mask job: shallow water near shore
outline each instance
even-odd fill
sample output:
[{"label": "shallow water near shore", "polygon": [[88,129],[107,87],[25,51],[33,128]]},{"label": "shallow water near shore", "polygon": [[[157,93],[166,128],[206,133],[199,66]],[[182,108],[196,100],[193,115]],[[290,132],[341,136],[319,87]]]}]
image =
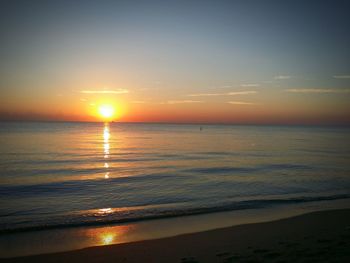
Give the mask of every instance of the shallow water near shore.
[{"label": "shallow water near shore", "polygon": [[73,227],[23,232],[4,234],[0,235],[0,253],[1,257],[6,258],[60,252],[69,251],[90,247],[125,243],[169,237],[205,231],[239,225],[246,224],[266,222],[295,216],[311,212],[338,209],[350,209],[350,199],[340,199],[335,201],[328,201],[312,202],[294,205],[279,205],[267,208],[240,210],[198,215],[164,218],[166,219],[149,220],[132,223],[128,223],[95,227],[91,226]]},{"label": "shallow water near shore", "polygon": [[0,168],[0,230],[2,237],[11,233],[18,236],[22,232],[90,226],[96,228],[114,224],[140,222],[144,220],[233,211],[273,209],[277,207],[306,207],[312,203],[332,203],[350,198],[350,165],[349,128],[257,126],[138,124],[104,123],[16,123],[4,122],[0,124],[1,155]]}]

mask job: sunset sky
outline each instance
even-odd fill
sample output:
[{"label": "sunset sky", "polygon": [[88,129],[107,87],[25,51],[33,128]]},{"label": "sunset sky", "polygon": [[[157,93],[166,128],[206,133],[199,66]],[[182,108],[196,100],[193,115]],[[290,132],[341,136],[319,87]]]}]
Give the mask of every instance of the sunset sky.
[{"label": "sunset sky", "polygon": [[64,120],[93,121],[100,120],[97,109],[102,105],[114,105],[116,113],[114,117],[115,121],[136,122],[218,123],[280,124],[350,124],[350,5],[347,1],[124,1],[1,1],[0,16],[0,33],[1,37],[0,54],[0,120]]}]

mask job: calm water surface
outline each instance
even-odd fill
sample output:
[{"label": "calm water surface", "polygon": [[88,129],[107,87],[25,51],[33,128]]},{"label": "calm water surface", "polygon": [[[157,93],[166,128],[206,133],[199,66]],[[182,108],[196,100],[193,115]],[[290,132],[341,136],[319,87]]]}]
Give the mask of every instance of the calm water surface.
[{"label": "calm water surface", "polygon": [[0,123],[0,231],[4,232],[44,228],[112,223],[222,211],[261,208],[326,200],[335,200],[350,197],[350,133],[348,128],[325,128],[204,125],[202,131],[198,125],[185,125],[74,123],[7,123]]}]

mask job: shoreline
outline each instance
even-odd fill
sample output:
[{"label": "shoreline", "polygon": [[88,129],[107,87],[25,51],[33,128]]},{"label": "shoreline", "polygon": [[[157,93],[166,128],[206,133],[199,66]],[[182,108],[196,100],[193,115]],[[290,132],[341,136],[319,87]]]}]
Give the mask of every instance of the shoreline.
[{"label": "shoreline", "polygon": [[264,261],[272,262],[276,260],[283,262],[292,262],[293,255],[296,257],[294,261],[302,259],[323,262],[333,261],[344,262],[350,260],[350,208],[341,210],[328,210],[308,213],[283,219],[259,223],[250,223],[206,231],[163,238],[103,246],[98,246],[63,252],[13,258],[1,259],[1,262],[129,262],[238,262],[251,260],[259,262]]},{"label": "shoreline", "polygon": [[173,217],[129,223],[102,225],[104,226],[88,226],[65,228],[52,229],[4,234],[0,234],[0,258],[10,258],[70,251],[97,246],[103,246],[115,244],[129,243],[137,241],[151,240],[176,236],[241,225],[274,221],[292,217],[312,212],[339,209],[350,209],[350,199],[341,199],[328,201],[308,202],[303,204],[285,205],[278,205],[267,208],[245,209],[178,217]]},{"label": "shoreline", "polygon": [[[182,213],[152,215],[141,217],[120,218],[108,221],[93,221],[66,223],[50,225],[37,225],[20,227],[16,228],[0,229],[0,234],[9,234],[51,230],[71,228],[88,227],[100,227],[116,225],[137,223],[147,221],[160,220],[164,220],[172,218],[179,218],[195,216],[199,216],[222,213],[227,213],[235,211],[246,211],[260,209],[268,209],[272,207],[264,206],[259,206],[258,203],[274,202],[281,206],[293,205],[289,203],[294,202],[294,206],[300,204],[303,198],[292,197],[288,199],[266,199],[258,200],[254,199],[250,200],[242,201],[240,205],[236,206],[228,205],[224,206],[203,208],[190,211],[182,211]],[[305,206],[309,203],[326,202],[341,202],[344,200],[350,200],[350,194],[341,193],[340,194],[312,197],[314,196],[309,196],[307,201],[303,201]],[[108,209],[113,210],[113,207]],[[97,208],[92,210],[98,210]]]}]

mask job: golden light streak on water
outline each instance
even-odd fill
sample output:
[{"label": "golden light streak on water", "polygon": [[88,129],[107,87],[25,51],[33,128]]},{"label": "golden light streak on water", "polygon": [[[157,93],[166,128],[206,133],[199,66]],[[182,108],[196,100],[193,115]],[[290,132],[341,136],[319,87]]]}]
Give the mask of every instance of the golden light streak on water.
[{"label": "golden light streak on water", "polygon": [[[109,124],[105,123],[103,132],[104,150],[104,159],[108,159],[109,158],[110,150],[109,152],[110,146],[109,142],[110,136]],[[105,174],[104,177],[106,179],[110,178],[109,177],[109,173],[108,170],[109,166],[108,162],[105,162],[103,167],[107,169]]]}]

